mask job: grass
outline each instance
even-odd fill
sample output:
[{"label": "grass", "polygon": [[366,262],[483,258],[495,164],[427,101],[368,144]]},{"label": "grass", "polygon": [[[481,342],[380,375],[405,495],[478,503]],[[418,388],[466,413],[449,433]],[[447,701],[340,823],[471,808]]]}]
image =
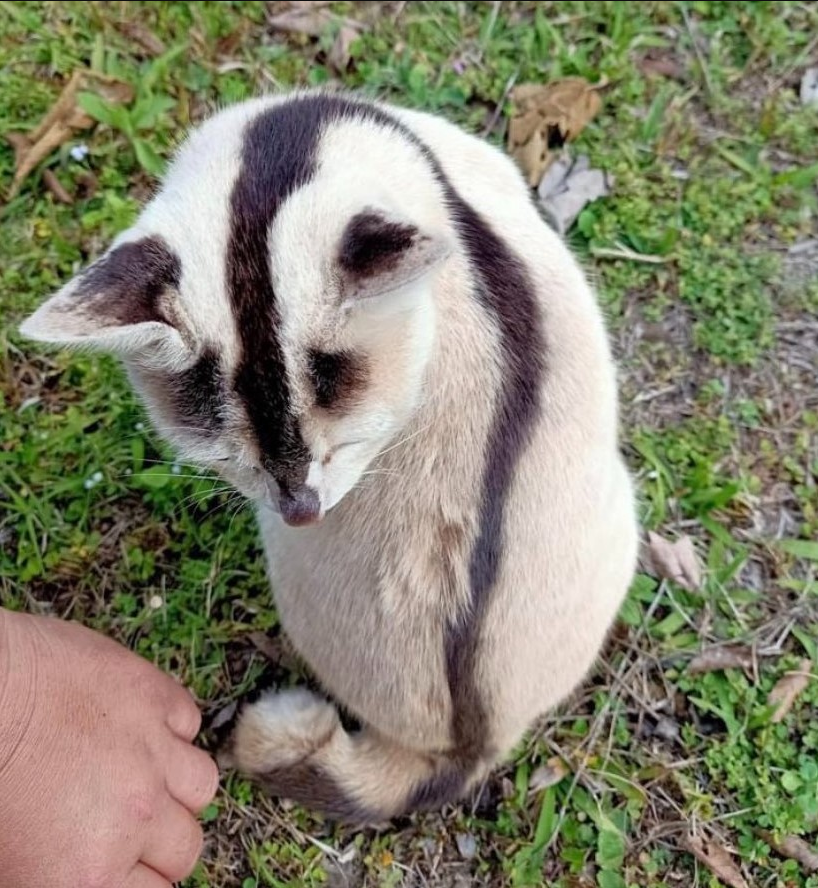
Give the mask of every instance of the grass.
[{"label": "grass", "polygon": [[[669,537],[689,534],[706,566],[704,586],[696,593],[640,573],[597,671],[562,712],[544,720],[472,802],[443,814],[408,818],[381,833],[335,829],[303,811],[271,801],[232,775],[206,813],[208,847],[189,888],[338,885],[676,886],[725,884],[684,850],[684,835],[695,830],[728,849],[750,885],[817,888],[818,876],[772,847],[788,835],[814,842],[818,831],[818,682],[810,681],[782,722],[773,722],[768,693],[787,672],[818,658],[818,400],[816,396],[818,252],[808,244],[818,228],[818,111],[801,107],[796,92],[803,69],[817,61],[818,8],[799,2],[495,2],[332,3],[334,10],[366,22],[342,82],[444,115],[502,142],[507,119],[509,83],[578,75],[606,83],[603,109],[577,146],[616,179],[613,195],[584,209],[569,237],[598,285],[621,363],[625,446],[641,486],[643,524]],[[0,8],[0,131],[30,129],[40,120],[75,67],[91,66],[133,84],[135,100],[118,112],[85,98],[85,109],[100,123],[53,152],[45,163],[77,201],[59,204],[36,172],[1,210],[0,604],[75,618],[113,636],[180,677],[198,695],[210,727],[231,703],[261,684],[298,681],[299,671],[272,611],[251,519],[239,501],[159,447],[116,366],[107,358],[49,355],[16,337],[16,322],[132,219],[184,127],[216,106],[263,90],[338,78],[327,58],[338,27],[332,24],[317,38],[270,33],[265,17],[281,3],[8,3]],[[752,652],[753,668],[692,672],[689,661],[702,649],[727,640]],[[13,173],[13,151],[1,144],[0,179],[7,186]],[[78,162],[69,150],[82,142],[90,153]],[[162,43],[146,49],[145,33]]]}]

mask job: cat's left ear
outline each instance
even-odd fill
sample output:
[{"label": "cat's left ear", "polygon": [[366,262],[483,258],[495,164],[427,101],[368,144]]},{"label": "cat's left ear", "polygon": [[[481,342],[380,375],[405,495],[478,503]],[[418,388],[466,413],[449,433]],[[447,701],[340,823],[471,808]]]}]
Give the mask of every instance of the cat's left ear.
[{"label": "cat's left ear", "polygon": [[447,257],[451,251],[451,244],[445,237],[420,230],[415,224],[378,209],[367,209],[354,216],[343,231],[337,262],[342,275],[345,299],[350,303],[402,291],[428,273]]},{"label": "cat's left ear", "polygon": [[29,338],[61,345],[94,347],[125,356],[141,357],[149,362],[173,360],[185,346],[173,314],[181,273],[181,261],[161,237],[152,236],[120,242],[63,287],[21,324],[20,333]]}]

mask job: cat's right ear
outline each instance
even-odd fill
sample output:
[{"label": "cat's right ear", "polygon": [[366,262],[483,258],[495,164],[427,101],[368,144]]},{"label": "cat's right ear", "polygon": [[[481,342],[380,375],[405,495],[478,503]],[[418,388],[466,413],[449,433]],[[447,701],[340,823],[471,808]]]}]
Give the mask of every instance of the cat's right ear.
[{"label": "cat's right ear", "polygon": [[348,223],[342,235],[338,258],[338,264],[343,280],[343,288],[348,304],[362,304],[371,303],[381,296],[402,291],[428,274],[450,254],[452,245],[445,237],[420,230],[414,223],[383,210],[369,208],[355,215]]},{"label": "cat's right ear", "polygon": [[28,338],[68,346],[86,346],[145,360],[150,363],[167,363],[178,359],[185,347],[174,317],[174,296],[178,289],[181,273],[181,261],[161,237],[153,236],[118,243],[50,298],[22,323],[19,331]]}]

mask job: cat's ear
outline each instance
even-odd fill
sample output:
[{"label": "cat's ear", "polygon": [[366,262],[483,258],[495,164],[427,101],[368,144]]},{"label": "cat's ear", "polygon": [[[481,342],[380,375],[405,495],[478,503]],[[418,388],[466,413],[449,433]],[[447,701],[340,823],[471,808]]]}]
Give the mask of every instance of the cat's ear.
[{"label": "cat's ear", "polygon": [[367,209],[354,216],[347,225],[341,238],[338,261],[344,284],[344,294],[347,302],[352,303],[406,290],[407,286],[417,281],[442,262],[451,251],[451,244],[445,237],[422,231],[413,223],[378,209]]},{"label": "cat's ear", "polygon": [[36,310],[20,327],[20,333],[29,338],[61,345],[94,347],[125,356],[141,357],[162,363],[173,359],[185,347],[174,317],[174,295],[178,289],[181,273],[181,261],[162,238],[151,236],[119,243],[74,278]]}]

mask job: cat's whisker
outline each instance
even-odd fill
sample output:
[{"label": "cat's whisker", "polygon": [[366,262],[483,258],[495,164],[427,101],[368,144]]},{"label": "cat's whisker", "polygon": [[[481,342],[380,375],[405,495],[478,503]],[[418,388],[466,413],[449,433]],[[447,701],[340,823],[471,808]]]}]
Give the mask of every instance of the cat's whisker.
[{"label": "cat's whisker", "polygon": [[229,511],[235,498],[237,500],[237,504],[230,514],[227,529],[224,534],[228,536],[231,531],[233,523],[238,515],[243,509],[247,502],[243,496],[235,490],[234,492],[234,496],[229,498],[226,507]]},{"label": "cat's whisker", "polygon": [[232,486],[227,485],[208,491],[200,492],[196,492],[187,496],[177,503],[175,507],[177,509],[185,507],[187,504],[192,502],[199,506],[208,500],[233,490]]},{"label": "cat's whisker", "polygon": [[210,481],[214,480],[214,475],[198,475],[169,472],[168,473],[138,472],[130,473],[126,472],[118,473],[113,477],[122,478],[128,477],[137,478],[141,477],[166,478],[174,478],[180,480],[192,480]]},{"label": "cat's whisker", "polygon": [[401,446],[429,429],[433,425],[430,423],[416,430],[390,446],[376,454],[375,459],[379,458]]}]

